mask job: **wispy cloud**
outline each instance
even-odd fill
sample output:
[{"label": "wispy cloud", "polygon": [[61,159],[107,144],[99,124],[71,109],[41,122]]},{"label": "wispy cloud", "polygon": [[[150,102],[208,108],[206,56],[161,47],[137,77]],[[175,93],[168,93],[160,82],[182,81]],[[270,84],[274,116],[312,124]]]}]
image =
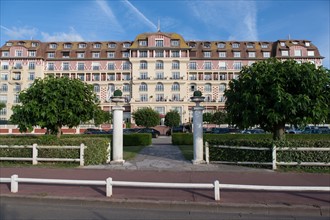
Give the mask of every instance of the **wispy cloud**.
[{"label": "wispy cloud", "polygon": [[109,19],[108,21],[111,26],[112,26],[113,31],[116,31],[120,33],[123,33],[124,31],[122,27],[118,21],[118,20],[112,10],[109,6],[106,1],[102,0],[96,0],[96,2],[97,4]]},{"label": "wispy cloud", "polygon": [[141,20],[148,26],[153,30],[155,31],[157,30],[157,26],[150,20],[141,12],[133,5],[127,0],[125,0],[123,1],[136,16],[139,20]]},{"label": "wispy cloud", "polygon": [[38,31],[36,28],[26,27],[28,26],[22,27],[14,27],[10,28],[0,25],[0,28],[5,31],[2,32],[9,37],[11,39],[28,39],[32,38],[37,35]]},{"label": "wispy cloud", "polygon": [[75,30],[75,29],[71,27],[69,32],[67,33],[60,32],[58,33],[48,34],[50,33],[41,32],[42,38],[43,38],[42,40],[47,42],[56,41],[84,41],[83,37],[78,34]]},{"label": "wispy cloud", "polygon": [[199,21],[209,28],[211,33],[217,33],[226,32],[225,34],[230,36],[229,39],[243,40],[258,40],[257,21],[257,6],[255,2],[251,1],[191,1],[187,3],[189,8],[192,10],[192,15]]}]

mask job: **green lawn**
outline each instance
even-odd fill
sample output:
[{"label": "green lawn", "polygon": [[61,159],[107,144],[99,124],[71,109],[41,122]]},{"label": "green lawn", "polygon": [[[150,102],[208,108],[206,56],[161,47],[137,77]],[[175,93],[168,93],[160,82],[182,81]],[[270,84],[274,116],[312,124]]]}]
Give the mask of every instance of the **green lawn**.
[{"label": "green lawn", "polygon": [[124,160],[129,160],[133,159],[136,155],[138,153],[146,146],[124,146],[123,150],[123,154]]},{"label": "green lawn", "polygon": [[185,159],[190,161],[193,160],[193,146],[191,145],[178,145],[178,146],[182,153]]}]

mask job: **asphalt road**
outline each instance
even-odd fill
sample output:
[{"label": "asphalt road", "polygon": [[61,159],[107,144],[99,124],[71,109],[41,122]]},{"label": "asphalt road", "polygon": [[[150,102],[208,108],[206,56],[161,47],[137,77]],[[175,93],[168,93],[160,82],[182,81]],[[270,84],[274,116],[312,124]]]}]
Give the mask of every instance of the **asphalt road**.
[{"label": "asphalt road", "polygon": [[212,220],[215,219],[219,220],[236,219],[245,220],[249,219],[264,220],[270,219],[301,220],[319,220],[328,219],[328,217],[314,216],[310,216],[305,213],[290,213],[278,211],[271,213],[265,210],[259,208],[255,210],[237,207],[236,209],[223,207],[223,208],[212,209],[208,208],[204,210],[191,207],[177,207],[173,204],[169,206],[163,205],[155,207],[150,207],[146,204],[141,204],[137,207],[136,205],[131,206],[126,203],[111,203],[95,201],[93,202],[89,201],[52,199],[46,199],[16,198],[2,197],[0,201],[0,220],[68,220],[66,219],[74,220],[102,220],[107,219],[111,220],[126,219],[160,220],[165,219],[199,220],[204,219]]}]

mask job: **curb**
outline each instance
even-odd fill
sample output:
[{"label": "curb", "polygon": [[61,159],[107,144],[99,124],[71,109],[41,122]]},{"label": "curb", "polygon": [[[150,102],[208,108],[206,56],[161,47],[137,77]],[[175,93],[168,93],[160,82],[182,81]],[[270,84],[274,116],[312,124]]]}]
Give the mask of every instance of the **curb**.
[{"label": "curb", "polygon": [[66,204],[72,204],[72,203],[83,206],[87,206],[108,207],[108,206],[133,209],[143,209],[180,211],[206,211],[220,213],[237,213],[248,214],[273,215],[277,215],[280,213],[284,215],[307,216],[330,217],[330,206],[315,206],[301,205],[279,204],[253,204],[231,203],[222,204],[221,202],[204,202],[176,201],[154,200],[124,199],[101,198],[79,197],[67,197],[47,196],[43,197],[39,196],[19,195],[5,194],[1,194],[1,198],[0,203],[7,199],[20,199],[20,202],[31,202],[32,199],[35,202],[57,204],[55,203]]}]

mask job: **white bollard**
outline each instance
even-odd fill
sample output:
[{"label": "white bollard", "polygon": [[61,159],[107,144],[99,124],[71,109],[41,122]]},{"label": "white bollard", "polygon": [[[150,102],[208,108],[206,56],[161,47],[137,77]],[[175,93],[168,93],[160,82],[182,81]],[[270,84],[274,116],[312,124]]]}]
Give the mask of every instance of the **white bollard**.
[{"label": "white bollard", "polygon": [[80,166],[84,166],[84,153],[85,145],[82,143],[81,142],[80,149]]},{"label": "white bollard", "polygon": [[32,153],[32,163],[33,165],[37,165],[38,163],[37,159],[38,155],[38,153],[37,144],[33,144]]},{"label": "white bollard", "polygon": [[13,193],[17,193],[18,191],[18,183],[17,178],[18,180],[18,175],[15,174],[11,176],[11,192]]},{"label": "white bollard", "polygon": [[275,170],[277,169],[277,161],[276,154],[277,154],[276,150],[276,146],[277,145],[273,144],[272,153],[272,169]]},{"label": "white bollard", "polygon": [[205,156],[206,158],[205,159],[207,164],[209,164],[209,146],[208,142],[205,142]]},{"label": "white bollard", "polygon": [[106,179],[106,197],[111,197],[113,193],[112,188],[112,178],[110,177]]},{"label": "white bollard", "polygon": [[216,201],[220,201],[220,185],[218,180],[217,180],[215,181],[214,182],[214,196]]}]

